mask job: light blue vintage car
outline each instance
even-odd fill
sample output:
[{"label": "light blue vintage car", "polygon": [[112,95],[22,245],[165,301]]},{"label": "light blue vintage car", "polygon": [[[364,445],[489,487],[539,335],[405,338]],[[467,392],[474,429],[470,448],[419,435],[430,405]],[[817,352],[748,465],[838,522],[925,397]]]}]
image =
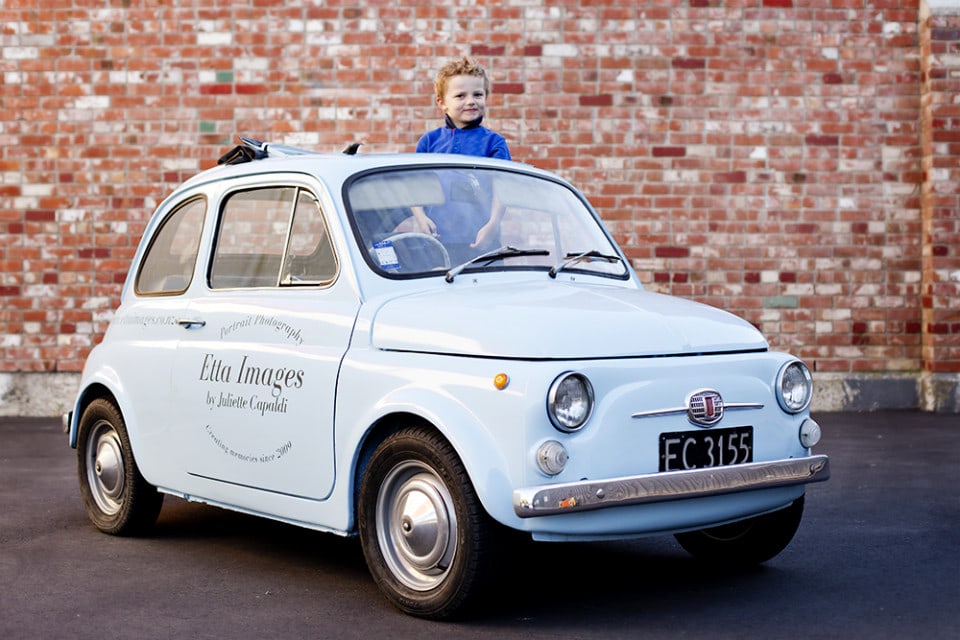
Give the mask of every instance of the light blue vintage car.
[{"label": "light blue vintage car", "polygon": [[686,550],[709,561],[741,564],[767,561],[788,545],[801,520],[806,484],[829,478],[828,457],[810,454],[821,430],[809,414],[811,373],[799,359],[773,350],[752,325],[722,310],[646,291],[583,195],[558,176],[521,164],[456,155],[317,153],[246,139],[217,165],[186,182],[160,205],[144,233],[110,326],[87,360],[75,404],[63,422],[77,452],[81,497],[94,526],[111,535],[141,534],[155,523],[165,494],[343,535],[358,535],[371,573],[387,598],[403,612],[442,619],[479,600],[499,567],[500,546],[519,532],[537,541],[590,541],[673,534]]}]

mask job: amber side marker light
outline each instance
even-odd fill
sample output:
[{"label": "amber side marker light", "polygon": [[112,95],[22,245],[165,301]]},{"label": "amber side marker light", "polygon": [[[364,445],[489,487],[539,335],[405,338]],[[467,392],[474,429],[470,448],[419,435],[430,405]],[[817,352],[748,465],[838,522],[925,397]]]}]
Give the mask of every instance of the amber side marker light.
[{"label": "amber side marker light", "polygon": [[493,382],[496,389],[501,390],[505,389],[509,383],[509,376],[504,373],[498,373],[494,378]]}]

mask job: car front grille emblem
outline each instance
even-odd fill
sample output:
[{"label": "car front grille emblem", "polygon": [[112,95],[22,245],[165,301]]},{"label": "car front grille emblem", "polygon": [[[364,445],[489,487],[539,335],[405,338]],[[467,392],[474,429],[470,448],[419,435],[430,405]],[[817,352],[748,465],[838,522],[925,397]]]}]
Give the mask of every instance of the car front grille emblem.
[{"label": "car front grille emblem", "polygon": [[721,420],[723,416],[724,405],[721,395],[717,391],[710,389],[705,389],[694,392],[688,396],[687,403],[687,411],[688,419],[695,425],[706,427],[712,426]]}]

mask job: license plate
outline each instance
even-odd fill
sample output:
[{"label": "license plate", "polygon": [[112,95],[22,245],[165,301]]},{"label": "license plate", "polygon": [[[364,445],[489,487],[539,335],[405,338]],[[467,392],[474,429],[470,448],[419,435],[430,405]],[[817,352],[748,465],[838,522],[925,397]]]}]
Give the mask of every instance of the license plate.
[{"label": "license plate", "polygon": [[753,426],[731,428],[664,433],[659,437],[659,471],[667,471],[696,469],[748,463],[753,461]]}]

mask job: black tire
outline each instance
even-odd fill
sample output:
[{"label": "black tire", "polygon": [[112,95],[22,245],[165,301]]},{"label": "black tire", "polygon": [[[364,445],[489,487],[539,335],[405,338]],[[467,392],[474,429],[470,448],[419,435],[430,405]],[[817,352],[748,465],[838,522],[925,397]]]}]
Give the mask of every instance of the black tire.
[{"label": "black tire", "polygon": [[778,511],[734,523],[692,532],[677,534],[675,538],[685,550],[695,557],[716,565],[743,567],[762,563],[778,555],[790,542],[798,529],[802,516],[805,498],[801,496],[787,507]]},{"label": "black tire", "polygon": [[122,415],[113,403],[104,399],[96,399],[89,404],[80,417],[77,448],[79,481],[82,500],[89,518],[100,531],[113,535],[137,535],[149,531],[157,520],[164,496],[143,478],[136,464]]},{"label": "black tire", "polygon": [[365,559],[373,578],[391,603],[408,614],[431,619],[444,619],[464,611],[469,601],[477,596],[490,581],[498,528],[482,508],[463,465],[453,449],[442,437],[427,428],[409,428],[391,435],[373,453],[361,482],[358,505],[358,527]]}]

